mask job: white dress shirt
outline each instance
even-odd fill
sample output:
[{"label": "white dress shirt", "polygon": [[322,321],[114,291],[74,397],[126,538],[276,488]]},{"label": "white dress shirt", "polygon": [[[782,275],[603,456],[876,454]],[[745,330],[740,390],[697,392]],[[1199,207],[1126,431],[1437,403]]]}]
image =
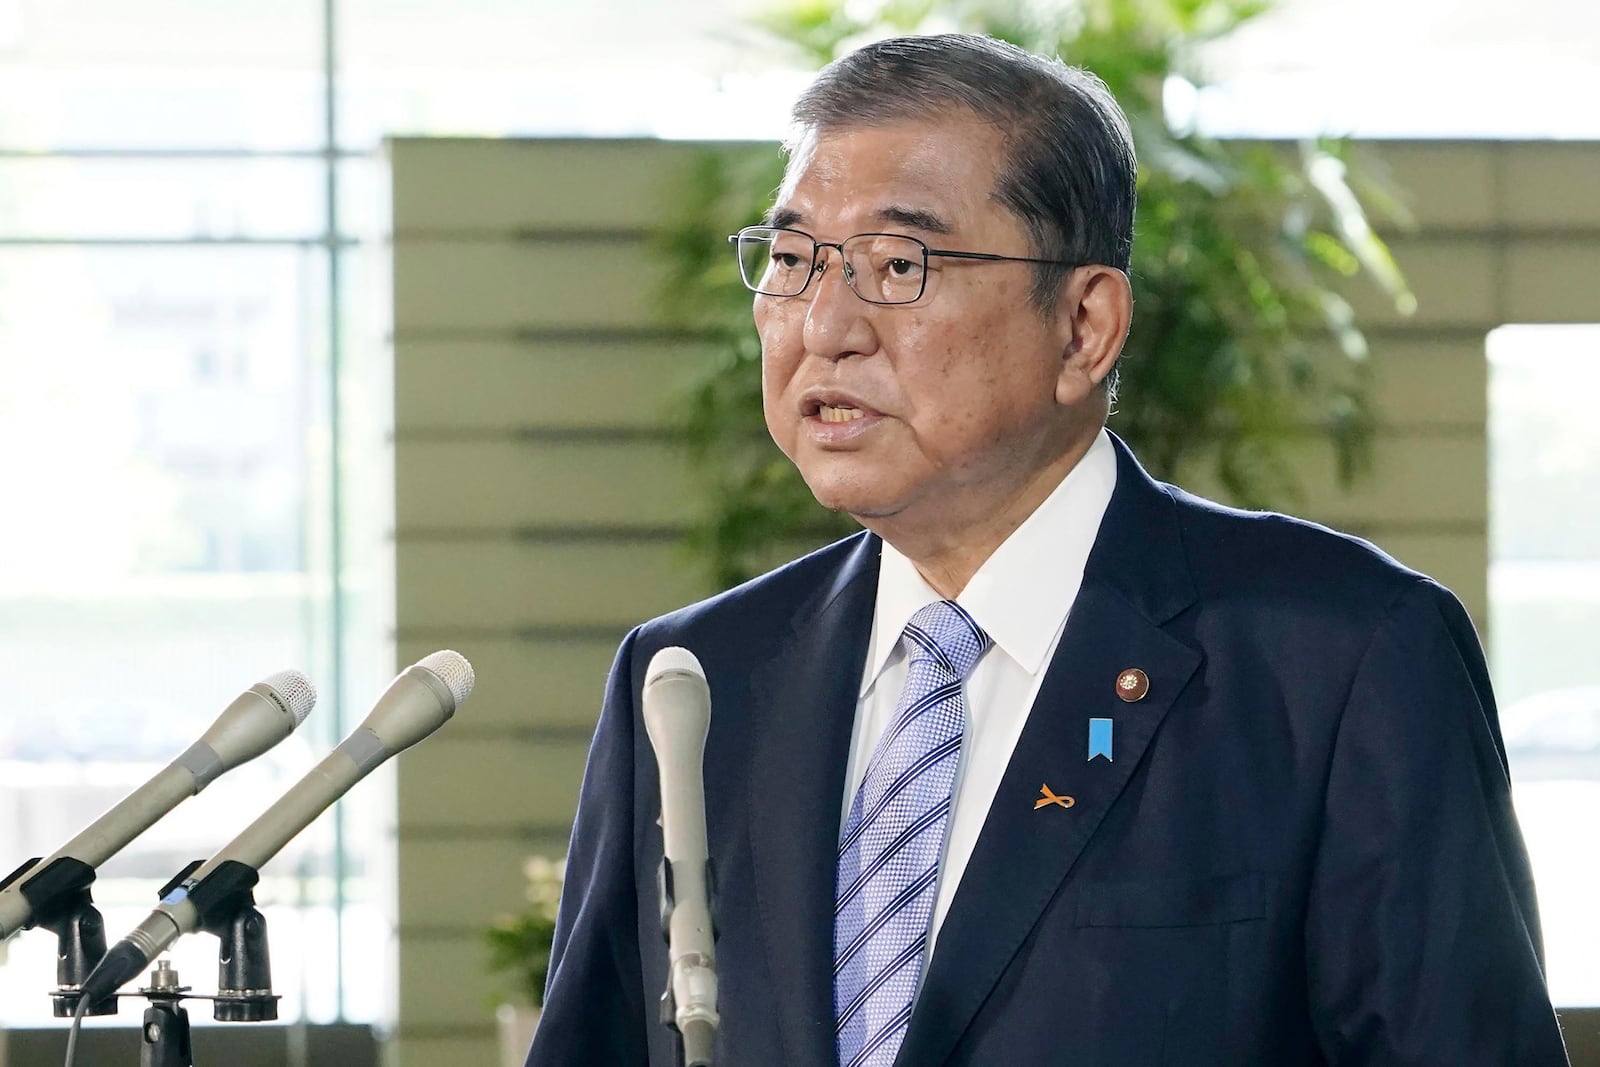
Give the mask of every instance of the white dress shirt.
[{"label": "white dress shirt", "polygon": [[[1085,455],[1044,502],[989,556],[956,599],[994,641],[966,682],[966,720],[925,960],[931,959],[937,936],[1064,628],[1065,621],[1081,585],[1085,565],[1116,483],[1116,456],[1103,428]],[[853,731],[840,833],[877,742],[892,721],[909,669],[898,639],[917,610],[943,598],[925,582],[910,560],[884,542],[871,634]]]}]

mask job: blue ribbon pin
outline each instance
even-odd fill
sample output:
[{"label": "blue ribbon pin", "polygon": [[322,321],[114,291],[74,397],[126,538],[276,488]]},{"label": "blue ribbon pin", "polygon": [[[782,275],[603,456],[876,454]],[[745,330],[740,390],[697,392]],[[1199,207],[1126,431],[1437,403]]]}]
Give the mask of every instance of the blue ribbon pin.
[{"label": "blue ribbon pin", "polygon": [[1104,756],[1109,762],[1114,762],[1113,749],[1113,720],[1109,718],[1090,718],[1089,723],[1088,761],[1092,761],[1098,756]]}]

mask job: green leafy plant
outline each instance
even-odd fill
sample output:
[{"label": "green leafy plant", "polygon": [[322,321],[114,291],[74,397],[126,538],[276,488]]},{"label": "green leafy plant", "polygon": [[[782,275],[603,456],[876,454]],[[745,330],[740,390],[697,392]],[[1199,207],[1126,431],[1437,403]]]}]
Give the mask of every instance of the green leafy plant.
[{"label": "green leafy plant", "polygon": [[[1133,270],[1135,324],[1120,364],[1121,384],[1111,425],[1161,478],[1208,469],[1232,500],[1246,506],[1293,506],[1299,489],[1286,448],[1309,431],[1332,444],[1346,483],[1368,465],[1373,427],[1365,341],[1342,290],[1362,275],[1406,311],[1414,302],[1385,245],[1368,222],[1368,206],[1399,218],[1399,208],[1343,141],[1317,140],[1295,147],[1222,142],[1171,126],[1162,103],[1169,84],[1202,85],[1194,60],[1197,45],[1230,32],[1267,9],[1262,0],[1087,0],[1049,5],[1008,0],[879,0],[805,0],[773,8],[753,19],[751,31],[767,49],[815,69],[866,40],[893,34],[955,29],[989,34],[1092,70],[1105,80],[1128,114],[1141,163]],[[710,339],[714,355],[691,382],[678,421],[706,496],[689,544],[720,588],[736,583],[803,547],[856,528],[847,517],[825,513],[762,430],[758,343],[726,235],[760,218],[781,178],[783,161],[775,145],[706,151],[675,195],[677,210],[658,237],[666,271],[661,304],[669,324]]]},{"label": "green leafy plant", "polygon": [[513,1002],[538,1007],[542,1006],[566,861],[554,861],[542,856],[533,856],[524,865],[529,906],[522,912],[501,917],[484,932],[491,972],[506,977],[505,995]]}]

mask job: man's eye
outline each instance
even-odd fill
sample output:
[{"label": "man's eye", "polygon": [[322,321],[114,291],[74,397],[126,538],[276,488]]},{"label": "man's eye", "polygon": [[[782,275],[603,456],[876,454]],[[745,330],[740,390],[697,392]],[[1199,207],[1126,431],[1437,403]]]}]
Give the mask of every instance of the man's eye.
[{"label": "man's eye", "polygon": [[801,257],[793,253],[775,252],[772,258],[777,265],[785,269],[793,269],[799,266],[801,262]]},{"label": "man's eye", "polygon": [[915,262],[907,259],[891,259],[888,264],[888,269],[890,273],[898,277],[905,277],[912,274],[918,266]]}]

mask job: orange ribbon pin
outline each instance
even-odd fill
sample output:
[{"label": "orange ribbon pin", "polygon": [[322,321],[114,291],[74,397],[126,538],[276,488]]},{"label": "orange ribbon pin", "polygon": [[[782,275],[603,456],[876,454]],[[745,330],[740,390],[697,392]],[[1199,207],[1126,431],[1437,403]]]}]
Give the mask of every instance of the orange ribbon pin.
[{"label": "orange ribbon pin", "polygon": [[1057,795],[1046,785],[1041,785],[1041,791],[1042,799],[1035,802],[1034,810],[1038,810],[1046,806],[1054,804],[1064,808],[1071,808],[1075,803],[1075,798],[1071,796]]}]

